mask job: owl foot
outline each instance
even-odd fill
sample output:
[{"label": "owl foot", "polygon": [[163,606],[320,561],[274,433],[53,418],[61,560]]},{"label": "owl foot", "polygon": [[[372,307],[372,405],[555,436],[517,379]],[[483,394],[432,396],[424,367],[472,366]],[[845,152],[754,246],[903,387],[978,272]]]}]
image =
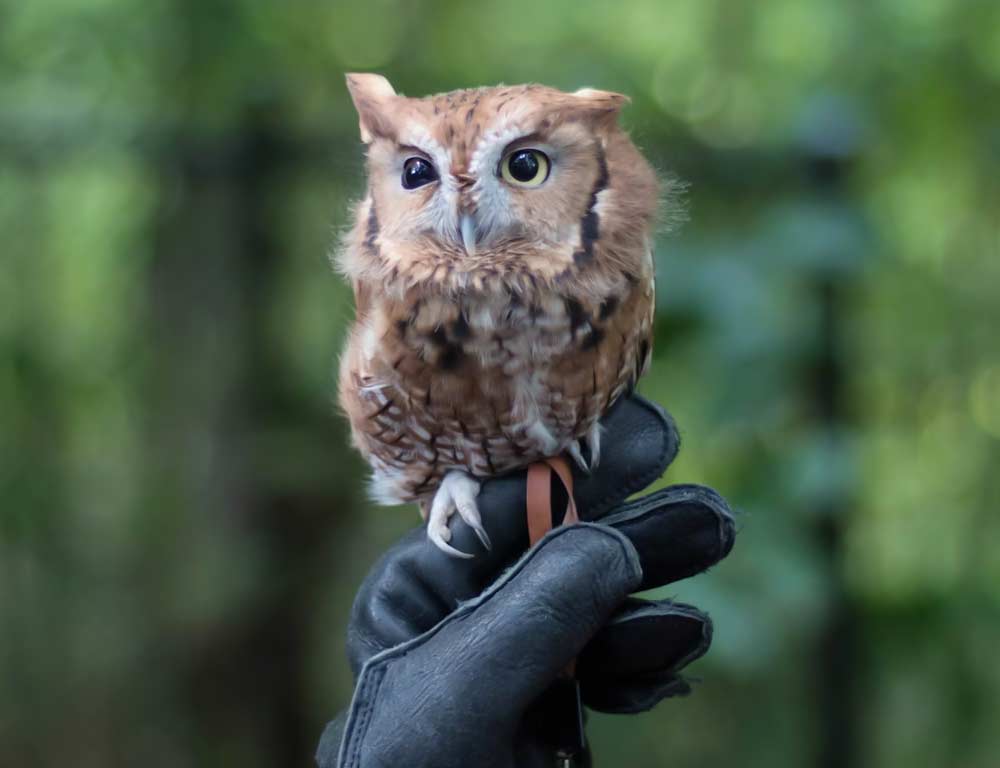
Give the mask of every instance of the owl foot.
[{"label": "owl foot", "polygon": [[457,512],[464,522],[472,528],[486,549],[491,549],[491,542],[483,526],[475,499],[480,489],[480,483],[464,472],[455,470],[446,474],[432,501],[427,518],[427,537],[440,549],[451,556],[470,559],[473,555],[457,549],[449,544],[452,534],[447,522]]}]

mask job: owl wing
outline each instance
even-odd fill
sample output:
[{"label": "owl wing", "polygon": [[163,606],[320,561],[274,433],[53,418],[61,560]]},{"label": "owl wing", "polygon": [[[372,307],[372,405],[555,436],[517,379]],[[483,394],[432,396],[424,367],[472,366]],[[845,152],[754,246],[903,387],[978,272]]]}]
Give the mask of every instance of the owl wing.
[{"label": "owl wing", "polygon": [[623,395],[632,391],[648,366],[652,347],[653,323],[653,285],[651,277],[627,282],[621,289],[605,296],[603,300],[571,302],[571,343],[553,362],[545,383],[550,393],[549,410],[543,417],[559,435],[577,438],[586,435],[595,422]]}]

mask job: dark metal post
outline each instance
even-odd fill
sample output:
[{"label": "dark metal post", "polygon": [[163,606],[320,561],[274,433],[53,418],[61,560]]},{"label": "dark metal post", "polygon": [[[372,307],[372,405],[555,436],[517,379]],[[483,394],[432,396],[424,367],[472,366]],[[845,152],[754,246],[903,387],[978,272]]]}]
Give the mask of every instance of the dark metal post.
[{"label": "dark metal post", "polygon": [[844,184],[859,149],[860,130],[856,116],[848,105],[835,99],[819,99],[805,112],[800,135],[809,196],[818,220],[829,223],[825,232],[815,232],[816,238],[841,233],[833,242],[813,244],[814,259],[807,266],[808,281],[817,308],[816,343],[808,367],[807,383],[816,440],[836,459],[828,470],[832,474],[813,503],[814,531],[829,581],[827,612],[818,638],[815,694],[819,718],[819,734],[815,764],[821,768],[854,768],[863,762],[859,747],[859,681],[863,673],[860,646],[860,614],[846,586],[844,556],[847,523],[854,502],[850,476],[851,450],[847,437],[852,419],[847,393],[849,351],[845,331],[850,305],[851,286],[865,246],[856,235],[860,216],[850,205]]}]

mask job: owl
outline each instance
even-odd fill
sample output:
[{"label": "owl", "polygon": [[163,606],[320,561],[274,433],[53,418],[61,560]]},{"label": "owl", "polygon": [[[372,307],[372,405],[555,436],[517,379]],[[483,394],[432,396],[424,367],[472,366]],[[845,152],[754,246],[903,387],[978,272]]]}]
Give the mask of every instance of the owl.
[{"label": "owl", "polygon": [[475,502],[482,480],[566,452],[586,471],[600,461],[600,418],[643,374],[650,362],[654,304],[652,233],[659,192],[656,174],[617,123],[626,96],[588,88],[570,93],[539,85],[485,87],[413,99],[396,93],[384,76],[349,73],[346,83],[359,117],[361,139],[367,150],[367,192],[353,210],[353,223],[337,256],[338,268],[353,285],[356,313],[339,366],[339,400],[351,426],[352,441],[372,467],[371,495],[384,504],[418,501],[431,540],[449,555],[470,556],[450,545],[449,519],[457,513],[489,545]]}]

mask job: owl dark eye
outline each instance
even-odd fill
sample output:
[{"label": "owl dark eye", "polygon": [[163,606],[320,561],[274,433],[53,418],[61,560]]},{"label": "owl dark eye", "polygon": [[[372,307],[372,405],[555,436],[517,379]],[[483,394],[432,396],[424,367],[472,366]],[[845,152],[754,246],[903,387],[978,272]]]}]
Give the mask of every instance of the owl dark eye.
[{"label": "owl dark eye", "polygon": [[540,150],[524,148],[515,150],[507,155],[501,162],[501,175],[504,180],[513,186],[530,188],[540,186],[547,178],[550,166],[548,157]]},{"label": "owl dark eye", "polygon": [[431,163],[420,157],[410,157],[404,162],[402,177],[402,186],[406,189],[414,189],[420,187],[437,180],[438,176],[436,171]]}]

